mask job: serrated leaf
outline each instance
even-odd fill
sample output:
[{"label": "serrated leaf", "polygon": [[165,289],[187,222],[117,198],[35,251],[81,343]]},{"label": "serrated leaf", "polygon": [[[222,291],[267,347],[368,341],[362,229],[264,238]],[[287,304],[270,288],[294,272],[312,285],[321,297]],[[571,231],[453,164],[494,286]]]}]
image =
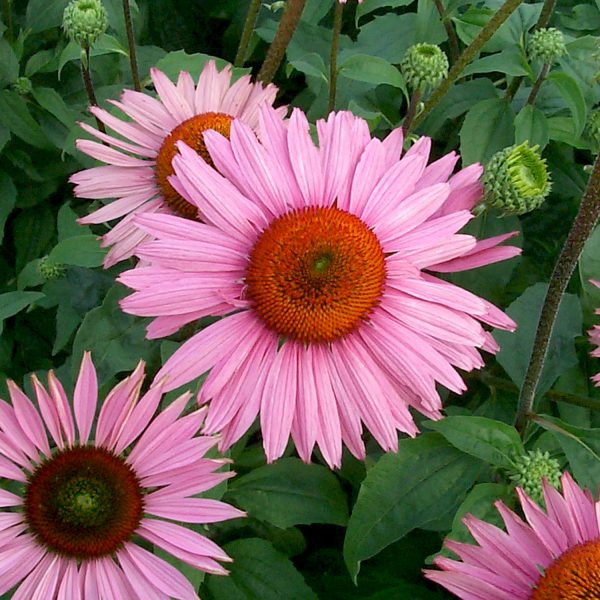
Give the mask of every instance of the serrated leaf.
[{"label": "serrated leaf", "polygon": [[393,542],[398,540],[412,530],[437,520],[445,514],[451,514],[459,505],[477,477],[481,467],[480,461],[459,451],[448,443],[439,433],[427,433],[413,439],[401,440],[398,453],[387,453],[369,470],[362,484],[348,524],[344,546],[344,558],[351,577],[356,581],[361,561],[371,557]]},{"label": "serrated leaf", "polygon": [[466,115],[460,133],[460,151],[464,166],[478,161],[486,164],[494,153],[513,144],[514,140],[514,130],[513,125],[514,113],[509,103],[503,99],[497,98],[482,101],[473,106]]},{"label": "serrated leaf", "polygon": [[59,242],[50,252],[49,257],[56,262],[83,267],[97,267],[102,265],[107,250],[100,247],[98,237],[91,234],[87,234],[66,238]]},{"label": "serrated leaf", "polygon": [[[543,283],[537,283],[529,288],[505,310],[518,325],[516,332],[512,333],[496,330],[493,334],[501,349],[496,356],[498,362],[518,387],[522,386],[531,354],[539,317],[548,286]],[[543,369],[536,394],[542,396],[553,384],[558,377],[578,362],[573,340],[581,334],[582,315],[579,300],[574,294],[564,294],[554,327]]]},{"label": "serrated leaf", "polygon": [[497,420],[476,416],[449,416],[439,421],[427,421],[427,427],[439,432],[454,446],[462,451],[497,467],[510,468],[514,457],[525,453],[521,439],[515,428]]},{"label": "serrated leaf", "polygon": [[585,125],[586,120],[587,110],[584,97],[576,81],[572,77],[565,73],[560,71],[549,73],[547,79],[554,84],[572,113],[576,138],[580,135]]},{"label": "serrated leaf", "polygon": [[230,555],[234,562],[227,566],[231,570],[227,577],[209,575],[206,580],[206,586],[213,600],[283,600],[318,600],[316,595],[305,582],[302,576],[285,556],[275,550],[271,544],[258,538],[247,538],[234,541],[224,546],[225,551]]},{"label": "serrated leaf", "polygon": [[384,59],[374,56],[362,54],[354,54],[345,59],[339,66],[339,75],[351,79],[371,83],[375,85],[386,84],[400,89],[407,93],[406,88],[406,84],[402,75],[398,69]]},{"label": "serrated leaf", "polygon": [[282,529],[301,524],[322,523],[345,525],[348,519],[347,500],[336,477],[325,467],[313,464],[308,465],[295,458],[282,458],[274,463],[253,470],[246,475],[236,478],[230,483],[228,495],[252,517],[269,522]]},{"label": "serrated leaf", "polygon": [[540,145],[540,152],[544,149],[549,140],[549,129],[546,117],[542,111],[532,105],[525,105],[515,118],[515,143],[519,144],[527,140],[529,141],[530,145]]}]

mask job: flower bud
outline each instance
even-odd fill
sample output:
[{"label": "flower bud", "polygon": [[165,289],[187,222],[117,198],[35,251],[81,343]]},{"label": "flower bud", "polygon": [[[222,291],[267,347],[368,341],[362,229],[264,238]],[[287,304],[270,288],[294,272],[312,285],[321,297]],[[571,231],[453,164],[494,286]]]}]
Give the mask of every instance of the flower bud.
[{"label": "flower bud", "polygon": [[447,76],[449,64],[446,55],[438,46],[425,43],[419,43],[408,48],[400,65],[401,71],[409,87],[414,91],[424,91],[428,88],[432,88],[436,86]]},{"label": "flower bud", "polygon": [[520,215],[535,209],[543,203],[551,188],[551,182],[547,169],[546,160],[542,159],[538,151],[538,146],[530,147],[526,140],[521,144],[506,148],[493,155],[484,172],[483,181],[485,194],[484,199],[487,206],[500,209],[505,214]]},{"label": "flower bud", "polygon": [[74,40],[84,48],[92,46],[95,41],[105,32],[108,26],[108,18],[105,8],[100,0],[72,0],[65,9],[63,15],[63,28],[67,36],[72,40]]},{"label": "flower bud", "polygon": [[540,29],[534,32],[530,38],[527,46],[527,50],[530,60],[539,59],[544,63],[552,64],[559,58],[567,53],[563,33],[559,30],[555,28],[548,28],[546,29]]},{"label": "flower bud", "polygon": [[11,85],[12,89],[20,95],[26,95],[32,92],[32,84],[30,79],[26,77],[18,77],[16,81]]},{"label": "flower bud", "polygon": [[47,255],[39,260],[37,267],[38,272],[45,280],[49,281],[61,278],[65,275],[65,268],[63,264],[50,259]]},{"label": "flower bud", "polygon": [[548,452],[541,452],[538,448],[534,451],[528,451],[526,455],[519,456],[514,461],[514,469],[509,476],[512,481],[518,486],[522,488],[527,495],[538,504],[543,504],[544,500],[542,482],[542,478],[545,477],[548,483],[555,488],[559,488],[562,471],[557,460],[551,458]]}]

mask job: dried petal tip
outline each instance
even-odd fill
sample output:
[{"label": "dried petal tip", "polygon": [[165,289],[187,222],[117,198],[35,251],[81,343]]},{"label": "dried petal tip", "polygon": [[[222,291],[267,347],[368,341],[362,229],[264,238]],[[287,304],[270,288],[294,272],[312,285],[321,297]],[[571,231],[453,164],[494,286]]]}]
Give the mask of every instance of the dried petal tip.
[{"label": "dried petal tip", "polygon": [[488,206],[500,209],[505,214],[520,215],[535,209],[543,203],[551,188],[551,182],[547,169],[546,160],[541,158],[537,145],[532,147],[526,142],[506,148],[493,155],[485,171],[483,178],[485,194],[485,202]]},{"label": "dried petal tip", "polygon": [[84,48],[91,46],[106,30],[108,26],[108,18],[105,8],[100,0],[72,0],[65,9],[63,15],[63,28],[69,39],[74,40]]},{"label": "dried petal tip", "polygon": [[37,267],[38,273],[47,281],[58,279],[65,275],[65,268],[63,264],[56,261],[47,256],[45,256],[39,260]]},{"label": "dried petal tip", "polygon": [[555,28],[546,28],[535,31],[529,40],[527,47],[527,52],[529,56],[530,60],[539,59],[543,62],[551,64],[559,58],[567,53],[563,35],[561,31]]},{"label": "dried petal tip", "polygon": [[538,504],[543,505],[544,501],[542,482],[542,478],[546,478],[547,482],[553,487],[558,489],[560,484],[560,478],[562,474],[558,461],[551,458],[548,452],[541,452],[538,448],[534,451],[528,451],[527,454],[519,456],[514,459],[514,468],[509,475],[510,479],[518,486],[522,488],[526,494]]},{"label": "dried petal tip", "polygon": [[425,43],[420,43],[409,47],[400,65],[402,73],[409,87],[413,90],[417,90],[424,91],[428,88],[432,88],[436,86],[447,76],[449,65],[448,60],[445,54],[438,46]]}]

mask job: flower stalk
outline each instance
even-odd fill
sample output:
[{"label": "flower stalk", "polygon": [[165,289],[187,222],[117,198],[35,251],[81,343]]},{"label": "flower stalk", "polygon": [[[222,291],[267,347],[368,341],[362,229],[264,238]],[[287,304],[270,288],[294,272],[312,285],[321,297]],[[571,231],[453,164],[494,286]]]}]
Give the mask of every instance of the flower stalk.
[{"label": "flower stalk", "polygon": [[571,230],[563,247],[553,271],[538,323],[533,349],[520,395],[515,425],[522,434],[534,410],[535,395],[548,349],[549,343],[562,298],[584,246],[600,217],[600,155],[596,158],[591,176],[581,202],[580,208]]},{"label": "flower stalk", "polygon": [[255,27],[261,4],[261,0],[251,0],[251,2],[246,19],[234,61],[234,66],[241,67],[244,65],[246,54],[253,31]]},{"label": "flower stalk", "polygon": [[413,91],[410,99],[405,118],[402,125],[405,137],[411,129],[412,123],[417,113],[417,110],[422,97],[422,90],[417,89]]},{"label": "flower stalk", "polygon": [[328,108],[328,112],[332,112],[335,108],[337,81],[337,57],[339,49],[339,40],[341,30],[344,4],[336,1],[335,4],[334,21],[333,25],[331,49],[330,62],[329,93]]},{"label": "flower stalk", "polygon": [[283,59],[285,52],[300,19],[306,0],[288,0],[285,10],[282,16],[275,36],[268,50],[267,54],[259,72],[257,79],[265,85],[269,84],[273,79]]},{"label": "flower stalk", "polygon": [[441,0],[434,0],[434,3],[440,15],[441,20],[446,32],[448,38],[450,54],[450,61],[452,65],[458,60],[460,53],[459,42],[455,31],[450,21],[446,16],[444,7]]},{"label": "flower stalk", "polygon": [[129,0],[123,0],[123,8],[124,18],[127,34],[129,50],[129,54],[133,83],[136,91],[141,91],[141,86],[137,62],[136,46],[131,15]]},{"label": "flower stalk", "polygon": [[456,81],[467,65],[471,63],[481,49],[489,40],[495,32],[522,3],[524,0],[507,0],[502,6],[481,30],[475,39],[467,47],[453,65],[447,76],[435,90],[425,104],[423,111],[414,119],[411,130],[418,126],[445,95]]},{"label": "flower stalk", "polygon": [[550,63],[544,63],[536,80],[527,100],[526,104],[530,105],[534,105],[535,101],[543,83],[547,77],[550,67]]},{"label": "flower stalk", "polygon": [[[95,95],[90,68],[90,48],[88,44],[82,50],[82,54],[80,62],[83,82],[90,105],[95,106],[99,106]],[[106,134],[106,130],[103,123],[95,116],[96,123],[99,131]]]}]

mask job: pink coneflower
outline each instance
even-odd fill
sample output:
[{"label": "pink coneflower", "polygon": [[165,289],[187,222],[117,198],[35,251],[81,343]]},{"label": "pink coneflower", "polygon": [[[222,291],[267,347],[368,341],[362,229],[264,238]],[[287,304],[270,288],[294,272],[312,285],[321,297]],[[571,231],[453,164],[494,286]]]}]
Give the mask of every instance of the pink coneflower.
[{"label": "pink coneflower", "polygon": [[473,217],[469,211],[481,196],[479,165],[450,176],[458,157],[452,153],[427,167],[430,140],[422,137],[401,160],[402,134],[398,129],[385,140],[371,139],[366,122],[344,111],[317,123],[319,148],[312,142],[305,114],[295,109],[287,127],[270,107],[262,107],[260,142],[250,128],[239,120],[232,123],[230,141],[213,131],[205,134],[207,147],[218,172],[183,143],[174,162],[176,176],[169,179],[177,191],[198,207],[205,224],[166,215],[142,215],[135,223],[157,239],[138,248],[137,255],[151,265],[122,273],[120,280],[137,291],[121,303],[127,313],[157,317],[149,327],[149,338],[162,337],[205,315],[227,315],[183,343],[158,374],[170,376],[166,388],[175,388],[211,369],[198,397],[201,403],[211,400],[204,431],[223,431],[222,449],[240,438],[260,412],[265,451],[270,462],[283,454],[290,432],[302,459],[308,461],[316,442],[329,465],[340,465],[343,440],[353,454],[363,458],[362,423],[385,450],[397,448],[398,430],[413,436],[418,430],[408,409],[410,405],[434,420],[442,416],[436,381],[459,393],[466,389],[454,366],[469,370],[483,365],[478,348],[496,351],[496,344],[478,321],[509,329],[515,324],[493,305],[424,271],[456,271],[514,256],[519,249],[494,247],[507,236],[478,243],[472,236],[455,233]]},{"label": "pink coneflower", "polygon": [[133,255],[137,245],[148,238],[133,225],[133,215],[137,213],[172,213],[191,218],[197,218],[197,209],[178,194],[168,182],[168,178],[173,172],[171,161],[177,151],[176,144],[180,139],[210,162],[204,142],[204,130],[213,129],[228,136],[232,118],[239,118],[255,130],[258,126],[258,107],[263,103],[273,104],[277,90],[276,86],[251,83],[249,75],[243,76],[231,85],[232,68],[228,66],[218,72],[214,60],[206,62],[196,87],[190,74],[182,71],[175,86],[159,69],[151,69],[151,75],[159,100],[140,92],[124,90],[120,102],[109,100],[133,121],[124,121],[98,107],[90,107],[90,111],[109,128],[123,138],[109,136],[84,123],[80,124],[82,128],[106,144],[81,139],[77,141],[77,149],[107,164],[82,171],[73,175],[70,180],[75,184],[75,195],[84,198],[117,200],[79,220],[82,224],[101,223],[119,218],[123,218],[111,231],[103,236],[103,246],[113,246],[105,258],[105,268]]},{"label": "pink coneflower", "polygon": [[76,384],[72,411],[63,387],[51,371],[48,376],[48,392],[34,375],[32,381],[40,412],[15,383],[7,382],[12,404],[0,400],[0,476],[12,481],[11,491],[0,491],[0,596],[18,584],[13,599],[34,599],[89,600],[93,598],[140,599],[176,598],[183,600],[198,598],[194,588],[176,568],[135,542],[140,537],[196,568],[213,573],[227,573],[217,561],[230,560],[223,550],[209,539],[174,522],[209,523],[243,516],[242,512],[222,502],[193,496],[209,489],[231,476],[231,472],[215,472],[224,462],[203,457],[216,442],[214,438],[195,435],[202,423],[202,410],[180,417],[191,395],[183,394],[153,420],[163,390],[160,383],[139,398],[144,376],[144,363],[110,392],[100,409],[92,442],[90,437],[97,406],[97,377],[89,353],[85,353]]},{"label": "pink coneflower", "polygon": [[[600,326],[596,324],[593,328],[588,331],[589,336],[591,344],[598,346],[591,352],[591,356],[600,358]],[[600,372],[591,378],[594,382],[596,386],[600,386]],[[600,281],[590,280],[590,282],[597,287],[600,288]],[[600,309],[596,309],[595,314],[600,315]]]},{"label": "pink coneflower", "polygon": [[518,487],[517,491],[527,523],[498,500],[496,506],[505,524],[506,532],[469,514],[464,521],[479,546],[446,540],[445,546],[460,557],[461,561],[438,556],[434,563],[444,571],[425,570],[426,577],[440,584],[463,600],[594,600],[600,598],[600,503],[595,503],[590,492],[579,487],[568,473],[562,475],[562,495],[544,480],[545,512]]}]

